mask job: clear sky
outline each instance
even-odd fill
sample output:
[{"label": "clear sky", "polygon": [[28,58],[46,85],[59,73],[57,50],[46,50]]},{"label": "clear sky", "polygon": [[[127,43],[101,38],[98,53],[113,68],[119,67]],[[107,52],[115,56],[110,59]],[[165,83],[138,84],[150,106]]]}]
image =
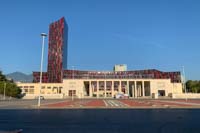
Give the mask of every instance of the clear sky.
[{"label": "clear sky", "polygon": [[[69,38],[68,43],[69,47],[68,66],[69,70],[74,65],[75,69],[88,70],[112,70],[114,64],[128,64],[128,70],[153,69],[158,69],[162,71],[180,71],[184,65],[187,79],[200,79],[200,0],[1,0],[0,5],[0,68],[5,74],[17,71],[23,72],[28,74],[40,70],[41,47],[42,41],[40,35],[41,31],[48,33],[48,27],[50,23],[64,16],[69,26]],[[45,71],[47,67],[47,49],[48,39],[46,39],[44,69]]]}]

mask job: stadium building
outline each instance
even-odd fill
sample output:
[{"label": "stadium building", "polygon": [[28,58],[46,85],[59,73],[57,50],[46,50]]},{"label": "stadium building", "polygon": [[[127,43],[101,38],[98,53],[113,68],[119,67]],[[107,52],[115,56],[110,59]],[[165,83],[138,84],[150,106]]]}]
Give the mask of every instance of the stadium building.
[{"label": "stadium building", "polygon": [[42,87],[39,83],[40,76],[40,72],[33,72],[33,83],[18,83],[18,86],[22,89],[22,93],[24,93],[24,98],[35,98],[40,94],[46,98],[67,98],[71,97],[84,98],[112,98],[120,95],[132,98],[140,98],[151,97],[155,98],[160,97],[173,97],[174,94],[182,94],[181,74],[179,71],[175,72],[163,72],[155,69],[141,70],[131,71],[127,70],[127,66],[124,64],[115,65],[113,71],[94,71],[72,70],[67,69],[68,39],[68,27],[64,17],[59,20],[50,24],[49,29],[48,59],[48,63],[47,72],[43,72],[42,77]]}]

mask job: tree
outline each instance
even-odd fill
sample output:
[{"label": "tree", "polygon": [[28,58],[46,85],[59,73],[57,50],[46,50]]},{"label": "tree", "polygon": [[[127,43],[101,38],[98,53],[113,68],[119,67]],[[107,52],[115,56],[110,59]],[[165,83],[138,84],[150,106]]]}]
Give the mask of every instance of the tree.
[{"label": "tree", "polygon": [[2,71],[0,71],[0,82],[3,81],[7,81],[6,76],[2,74]]},{"label": "tree", "polygon": [[188,91],[189,92],[196,93],[200,93],[200,81],[194,80],[196,81],[188,80],[186,83],[186,87]]},{"label": "tree", "polygon": [[2,71],[0,71],[0,94],[4,94],[4,87],[5,89],[5,95],[8,96],[19,98],[19,97],[21,93],[21,89],[18,87],[17,86],[12,80],[7,80],[5,75],[2,74]]}]

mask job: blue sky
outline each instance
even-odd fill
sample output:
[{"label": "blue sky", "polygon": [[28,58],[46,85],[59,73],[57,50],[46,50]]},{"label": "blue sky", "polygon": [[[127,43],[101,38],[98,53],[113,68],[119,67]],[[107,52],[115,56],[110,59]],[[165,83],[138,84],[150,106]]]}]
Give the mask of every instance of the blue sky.
[{"label": "blue sky", "polygon": [[[39,33],[44,32],[48,33],[48,27],[50,23],[64,16],[67,21],[69,28],[69,38],[68,42],[69,46],[68,66],[69,70],[74,65],[75,69],[90,70],[112,70],[114,64],[127,64],[129,70],[150,69],[158,69],[164,71],[180,71],[184,65],[187,79],[200,79],[200,7],[200,0],[110,0],[31,0],[19,0],[15,1],[11,0],[1,0],[0,5],[0,49],[0,68],[4,73],[8,73],[16,71],[20,71],[26,73],[32,73],[32,71],[39,71],[40,67],[41,49],[42,40]],[[46,39],[44,69],[45,71],[47,67],[47,49],[48,39]]]}]

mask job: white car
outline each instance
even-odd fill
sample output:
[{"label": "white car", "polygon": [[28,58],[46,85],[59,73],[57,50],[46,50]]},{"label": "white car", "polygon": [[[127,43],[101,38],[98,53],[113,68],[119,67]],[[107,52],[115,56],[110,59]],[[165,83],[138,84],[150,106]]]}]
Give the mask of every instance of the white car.
[{"label": "white car", "polygon": [[127,94],[119,93],[115,95],[115,98],[118,99],[125,98],[123,99],[128,99],[129,97],[129,95]]}]

